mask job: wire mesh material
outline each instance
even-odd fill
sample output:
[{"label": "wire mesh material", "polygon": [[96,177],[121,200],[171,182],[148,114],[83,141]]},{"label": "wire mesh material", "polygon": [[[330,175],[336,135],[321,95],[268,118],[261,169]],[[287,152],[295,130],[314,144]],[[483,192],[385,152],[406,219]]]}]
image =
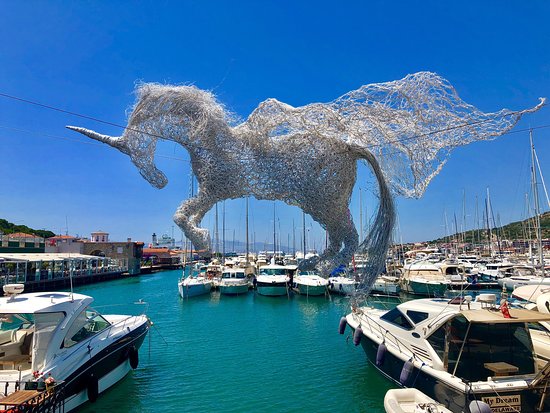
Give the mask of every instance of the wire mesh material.
[{"label": "wire mesh material", "polygon": [[[440,171],[453,148],[475,141],[491,139],[509,131],[523,114],[538,110],[543,104],[521,111],[502,110],[494,113],[484,113],[461,100],[449,82],[434,73],[420,72],[396,81],[363,86],[328,103],[315,103],[296,108],[272,98],[262,102],[245,121],[238,123],[212,93],[192,86],[177,86],[145,83],[136,88],[137,99],[130,115],[127,127],[121,137],[112,137],[79,127],[69,128],[114,147],[129,155],[143,177],[158,189],[166,186],[167,178],[154,164],[157,139],[178,142],[189,152],[193,171],[199,184],[198,193],[181,204],[173,219],[198,249],[209,248],[209,233],[199,225],[203,217],[217,202],[251,195],[262,200],[280,200],[300,208],[321,225],[328,233],[329,245],[321,256],[302,262],[301,268],[316,268],[325,274],[340,264],[348,264],[356,251],[369,258],[361,280],[361,290],[368,293],[376,277],[383,269],[395,217],[392,194],[420,198],[429,183]],[[349,209],[350,198],[356,182],[357,160],[364,160],[371,168],[378,182],[379,210],[367,238],[360,243]]]}]

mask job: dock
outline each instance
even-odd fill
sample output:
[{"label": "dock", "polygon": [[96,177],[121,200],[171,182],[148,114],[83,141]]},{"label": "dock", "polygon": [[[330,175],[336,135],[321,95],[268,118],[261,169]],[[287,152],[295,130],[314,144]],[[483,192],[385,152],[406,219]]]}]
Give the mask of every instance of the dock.
[{"label": "dock", "polygon": [[128,272],[128,268],[123,261],[106,257],[69,253],[34,253],[30,254],[0,253],[0,284],[24,283],[26,292],[33,292],[69,288],[72,282],[73,286],[87,284],[124,277]]}]

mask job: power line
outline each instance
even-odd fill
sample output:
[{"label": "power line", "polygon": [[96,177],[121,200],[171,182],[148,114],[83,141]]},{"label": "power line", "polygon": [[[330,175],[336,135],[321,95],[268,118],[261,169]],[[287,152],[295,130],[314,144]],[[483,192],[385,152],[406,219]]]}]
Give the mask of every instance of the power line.
[{"label": "power line", "polygon": [[[139,130],[136,130],[120,124],[104,120],[91,116],[59,108],[52,105],[45,104],[38,102],[3,93],[0,92],[0,96],[32,105],[59,112],[109,125],[132,131],[138,132],[162,139],[167,139],[162,136]],[[504,114],[495,114],[494,116],[474,122],[467,122],[461,125],[452,126],[447,128],[432,131],[422,134],[412,136],[388,143],[397,143],[418,138],[429,136],[440,133],[458,129],[465,127],[472,126],[488,122],[499,117],[515,116],[523,111],[511,111]],[[550,124],[537,127],[533,127],[506,133],[508,134],[543,128],[550,127]],[[381,144],[373,144],[370,146],[381,146]],[[546,104],[542,102],[542,106],[546,106]]]},{"label": "power line", "polygon": [[[44,137],[56,139],[63,140],[71,142],[104,147],[104,144],[89,140],[83,141],[84,140],[73,139],[57,135],[41,132],[42,131],[31,130],[0,125],[0,129],[4,129],[22,133],[40,135]],[[163,158],[168,159],[190,163],[190,160],[166,155],[159,154],[155,154],[155,157]]]},{"label": "power line", "polygon": [[[163,136],[140,130],[129,128],[126,126],[112,122],[103,120],[95,117],[59,108],[55,106],[34,101],[3,93],[0,92],[0,96],[28,104],[63,113],[82,118],[117,127],[126,130],[137,132],[161,139],[168,140]],[[473,122],[467,122],[461,125],[457,125],[442,129],[428,132],[423,134],[415,135],[392,141],[388,141],[387,144],[400,143],[411,140],[449,131],[485,123],[497,118],[517,115],[523,111],[511,111],[505,114],[496,114],[489,118]],[[502,136],[514,133],[518,133],[537,129],[550,128],[550,125],[539,125],[541,126],[527,128],[508,132],[501,135]],[[383,146],[383,144],[372,143],[371,147]],[[70,140],[58,136],[55,138]],[[161,155],[156,156],[168,158],[170,157]],[[542,106],[547,106],[543,102]]]}]

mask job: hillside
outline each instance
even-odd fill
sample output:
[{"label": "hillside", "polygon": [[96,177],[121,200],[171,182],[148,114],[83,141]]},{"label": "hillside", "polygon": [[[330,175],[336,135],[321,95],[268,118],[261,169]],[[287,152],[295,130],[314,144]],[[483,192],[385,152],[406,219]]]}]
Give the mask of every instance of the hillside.
[{"label": "hillside", "polygon": [[[520,239],[536,239],[536,234],[533,228],[533,219],[531,218],[526,220],[514,222],[492,230],[492,234],[498,234],[501,239],[515,240]],[[435,243],[456,239],[463,239],[467,242],[476,242],[480,239],[482,242],[487,240],[487,230],[483,227],[480,231],[476,230],[470,230],[463,233],[455,234],[432,241]],[[542,238],[545,239],[550,238],[550,211],[549,211],[541,215],[541,222]]]},{"label": "hillside", "polygon": [[20,233],[34,234],[43,238],[46,238],[55,236],[54,232],[47,230],[39,230],[30,228],[24,225],[17,225],[10,222],[4,219],[0,219],[0,231],[5,235],[22,232]]}]

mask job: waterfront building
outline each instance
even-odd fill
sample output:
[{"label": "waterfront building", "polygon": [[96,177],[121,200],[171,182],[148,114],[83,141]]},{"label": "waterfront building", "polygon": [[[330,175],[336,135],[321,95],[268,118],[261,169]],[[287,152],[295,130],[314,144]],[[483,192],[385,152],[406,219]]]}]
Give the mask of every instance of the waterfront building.
[{"label": "waterfront building", "polygon": [[6,253],[13,252],[24,252],[31,253],[44,252],[45,244],[44,238],[41,237],[35,234],[20,233],[4,234],[0,232],[0,252]]},{"label": "waterfront building", "polygon": [[104,243],[109,242],[109,233],[101,231],[91,232],[91,242],[99,242]]},{"label": "waterfront building", "polygon": [[71,279],[76,283],[92,282],[101,278],[116,276],[128,271],[127,261],[104,257],[71,253],[0,253],[0,284],[20,283],[25,284],[26,291],[44,290],[51,286],[66,286],[70,284]]}]

